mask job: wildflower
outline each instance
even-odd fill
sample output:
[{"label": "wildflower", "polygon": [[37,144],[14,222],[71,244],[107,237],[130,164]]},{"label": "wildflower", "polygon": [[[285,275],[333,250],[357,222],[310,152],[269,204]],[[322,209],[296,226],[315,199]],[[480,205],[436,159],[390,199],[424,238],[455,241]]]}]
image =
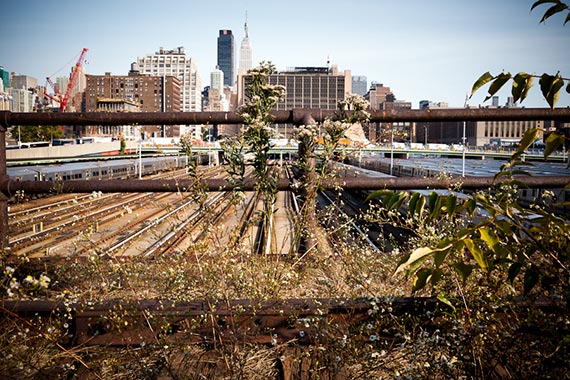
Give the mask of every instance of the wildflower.
[{"label": "wildflower", "polygon": [[373,342],[377,340],[378,340],[378,339],[377,335],[373,334],[369,336],[369,338],[371,342]]},{"label": "wildflower", "polygon": [[299,335],[301,338],[305,336],[305,332],[301,330],[299,333]]}]

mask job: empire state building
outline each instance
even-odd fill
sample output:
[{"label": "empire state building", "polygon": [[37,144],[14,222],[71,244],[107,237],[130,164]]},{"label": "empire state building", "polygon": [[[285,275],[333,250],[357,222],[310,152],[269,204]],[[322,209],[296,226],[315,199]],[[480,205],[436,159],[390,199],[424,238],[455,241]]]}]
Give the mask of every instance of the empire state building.
[{"label": "empire state building", "polygon": [[245,74],[248,70],[252,68],[252,50],[249,42],[247,22],[247,13],[246,16],[246,20],[244,26],[245,35],[242,41],[240,49],[240,54],[238,72]]}]

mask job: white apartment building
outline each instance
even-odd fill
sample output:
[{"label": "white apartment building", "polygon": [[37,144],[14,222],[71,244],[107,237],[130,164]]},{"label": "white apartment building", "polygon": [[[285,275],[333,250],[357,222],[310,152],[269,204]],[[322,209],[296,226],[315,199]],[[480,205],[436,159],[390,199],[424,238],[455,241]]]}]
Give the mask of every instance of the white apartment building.
[{"label": "white apartment building", "polygon": [[155,76],[169,75],[177,77],[180,81],[181,108],[181,112],[197,112],[201,111],[201,94],[202,86],[196,63],[194,59],[186,56],[184,47],[179,47],[173,50],[165,50],[162,48],[154,54],[148,54],[141,58],[137,58],[136,68],[142,75],[147,74]]}]

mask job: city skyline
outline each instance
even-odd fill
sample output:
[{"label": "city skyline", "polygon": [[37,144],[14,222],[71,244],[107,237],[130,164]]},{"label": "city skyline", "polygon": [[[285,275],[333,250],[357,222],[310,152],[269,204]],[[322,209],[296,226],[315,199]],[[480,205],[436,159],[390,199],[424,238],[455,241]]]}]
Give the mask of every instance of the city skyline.
[{"label": "city skyline", "polygon": [[[272,61],[278,70],[299,66],[326,66],[327,60],[355,76],[366,76],[369,84],[374,81],[391,87],[397,99],[411,102],[413,108],[418,108],[420,99],[448,103],[450,107],[462,107],[474,81],[487,70],[496,75],[502,71],[556,74],[557,70],[567,79],[570,75],[570,25],[563,26],[563,16],[555,16],[543,24],[538,23],[548,4],[530,12],[534,0],[507,0],[500,2],[488,0],[466,3],[448,0],[426,2],[413,0],[400,4],[375,0],[360,0],[350,4],[338,0],[306,2],[291,0],[286,7],[275,1],[264,2],[262,6],[252,1],[219,1],[214,3],[198,1],[137,2],[129,1],[114,2],[102,0],[94,6],[65,0],[53,4],[32,0],[6,3],[2,8],[3,20],[0,26],[3,42],[0,48],[0,65],[9,71],[36,77],[41,85],[47,76],[66,76],[83,46],[89,49],[84,67],[87,74],[101,75],[108,71],[115,75],[125,75],[138,57],[154,53],[161,48],[172,49],[183,46],[188,56],[195,60],[204,87],[209,84],[209,76],[216,66],[218,31],[224,29],[232,30],[236,41],[242,41],[244,16],[247,10],[249,38],[253,47],[253,65],[263,61]],[[548,107],[536,82],[527,99],[521,105],[527,107]],[[490,101],[483,103],[487,91],[483,87],[469,102],[470,106],[491,105]],[[570,95],[563,90],[557,107],[570,107]],[[498,93],[501,105],[505,104],[510,92],[506,86]],[[234,54],[239,58],[238,47]]]}]

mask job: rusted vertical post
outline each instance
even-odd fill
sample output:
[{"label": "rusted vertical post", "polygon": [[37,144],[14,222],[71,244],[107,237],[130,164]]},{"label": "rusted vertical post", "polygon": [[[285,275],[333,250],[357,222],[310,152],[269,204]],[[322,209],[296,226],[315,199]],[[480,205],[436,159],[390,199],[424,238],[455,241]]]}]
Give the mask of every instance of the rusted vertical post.
[{"label": "rusted vertical post", "polygon": [[[7,129],[6,114],[7,111],[0,111],[0,184],[8,181],[7,169],[6,160],[7,162],[6,151],[6,133]],[[8,238],[8,195],[0,192],[0,255],[4,250],[8,248],[9,241]]]},{"label": "rusted vertical post", "polygon": [[[298,148],[299,160],[304,163],[301,173],[302,186],[301,189],[301,196],[303,200],[302,213],[303,222],[305,228],[304,235],[304,240],[305,250],[309,250],[318,249],[318,225],[316,217],[316,195],[317,179],[315,170],[316,166],[316,162],[314,149],[310,144],[306,144],[301,140]],[[297,126],[304,125],[310,125],[317,124],[310,113],[306,112],[300,117],[295,117]]]}]

